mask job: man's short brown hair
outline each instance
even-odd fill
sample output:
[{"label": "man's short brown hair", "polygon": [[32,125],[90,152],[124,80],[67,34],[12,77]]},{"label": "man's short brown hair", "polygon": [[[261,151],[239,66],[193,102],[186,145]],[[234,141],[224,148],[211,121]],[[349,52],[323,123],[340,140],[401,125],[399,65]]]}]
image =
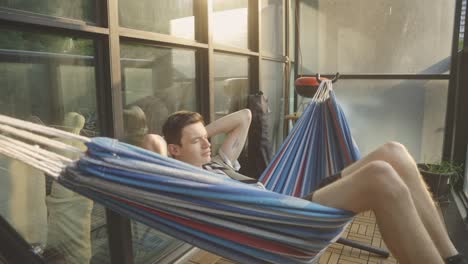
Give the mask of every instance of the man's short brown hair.
[{"label": "man's short brown hair", "polygon": [[194,124],[200,122],[204,125],[204,120],[202,116],[198,113],[189,111],[179,111],[170,115],[164,124],[162,129],[163,133],[165,139],[168,144],[175,144],[180,145],[181,143],[182,132],[183,128],[189,125]]}]

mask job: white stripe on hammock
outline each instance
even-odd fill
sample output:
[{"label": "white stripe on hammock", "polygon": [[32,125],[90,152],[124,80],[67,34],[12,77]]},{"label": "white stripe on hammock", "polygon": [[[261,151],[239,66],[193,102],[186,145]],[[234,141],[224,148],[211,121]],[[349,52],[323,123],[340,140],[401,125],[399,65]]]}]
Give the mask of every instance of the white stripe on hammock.
[{"label": "white stripe on hammock", "polygon": [[19,149],[23,148],[28,150],[32,152],[32,153],[36,152],[38,154],[44,155],[41,157],[48,157],[48,159],[50,159],[53,164],[69,164],[73,162],[73,160],[69,158],[55,153],[50,151],[45,150],[41,148],[37,145],[33,145],[27,144],[19,140],[14,139],[0,134],[0,140],[4,142],[8,142],[15,145],[20,148],[17,149]]},{"label": "white stripe on hammock", "polygon": [[77,140],[83,142],[90,142],[90,139],[86,137],[71,133],[61,130],[45,126],[22,120],[21,120],[3,115],[0,115],[0,124],[3,124],[31,131],[53,137],[72,139]]},{"label": "white stripe on hammock", "polygon": [[43,145],[56,149],[64,151],[70,151],[68,152],[78,153],[82,154],[84,152],[82,150],[58,141],[53,140],[46,137],[34,134],[30,132],[25,131],[9,126],[0,124],[0,131],[3,131],[9,134],[11,134],[24,139],[35,142],[39,144]]},{"label": "white stripe on hammock", "polygon": [[46,164],[20,152],[16,149],[13,149],[9,147],[1,146],[0,144],[0,153],[5,155],[11,158],[24,162],[29,165],[45,173],[46,173],[56,179],[59,177],[61,170],[60,168],[54,168],[49,165],[51,164]]}]

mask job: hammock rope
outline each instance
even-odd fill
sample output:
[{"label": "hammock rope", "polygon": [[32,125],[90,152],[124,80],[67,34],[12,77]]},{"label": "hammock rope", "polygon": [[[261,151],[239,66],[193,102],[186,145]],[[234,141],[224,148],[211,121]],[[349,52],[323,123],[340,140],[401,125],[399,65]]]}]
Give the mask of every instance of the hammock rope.
[{"label": "hammock rope", "polygon": [[[53,177],[64,186],[93,200],[111,209],[200,248],[242,263],[314,263],[325,249],[339,237],[354,215],[349,211],[328,207],[288,195],[299,196],[311,189],[317,181],[309,178],[317,177],[317,166],[328,172],[340,169],[344,164],[328,162],[333,156],[319,158],[324,152],[347,146],[353,146],[351,137],[342,136],[339,143],[334,135],[327,137],[327,146],[318,146],[317,140],[338,127],[347,125],[340,108],[336,106],[330,83],[324,82],[318,95],[304,112],[262,178],[268,187],[276,191],[265,190],[208,172],[190,165],[113,139],[100,137],[90,139],[55,129],[41,126],[0,115],[0,124],[7,127],[7,136],[0,136],[0,153],[25,162]],[[77,150],[48,142],[57,138],[75,139],[86,143],[87,151],[76,161],[72,161],[49,150],[51,148],[74,152]],[[25,134],[21,129],[52,137],[44,141],[44,136],[27,134],[27,142],[22,142],[15,138]],[[326,130],[316,128],[321,122],[327,122]],[[318,156],[309,149],[316,147],[321,151]],[[333,110],[338,114],[332,117],[328,109]],[[37,144],[45,145],[47,149],[40,148]],[[338,163],[347,160],[341,157]],[[323,162],[328,165],[319,167]],[[276,186],[282,191],[277,191]]]}]

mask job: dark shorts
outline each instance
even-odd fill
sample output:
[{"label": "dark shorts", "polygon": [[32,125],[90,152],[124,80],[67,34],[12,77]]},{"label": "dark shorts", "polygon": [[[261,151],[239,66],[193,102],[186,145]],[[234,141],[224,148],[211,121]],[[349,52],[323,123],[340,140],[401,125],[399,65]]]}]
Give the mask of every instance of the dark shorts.
[{"label": "dark shorts", "polygon": [[341,171],[337,173],[327,177],[323,179],[322,180],[314,191],[303,197],[302,198],[307,200],[312,201],[314,192],[342,178]]}]

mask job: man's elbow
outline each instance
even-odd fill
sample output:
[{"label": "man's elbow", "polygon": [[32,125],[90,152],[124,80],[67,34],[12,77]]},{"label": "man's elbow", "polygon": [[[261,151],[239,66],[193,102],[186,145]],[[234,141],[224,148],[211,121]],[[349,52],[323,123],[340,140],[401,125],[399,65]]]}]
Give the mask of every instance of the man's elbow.
[{"label": "man's elbow", "polygon": [[250,110],[246,108],[239,111],[241,116],[242,124],[243,125],[249,127],[251,123],[252,119],[252,114]]}]

